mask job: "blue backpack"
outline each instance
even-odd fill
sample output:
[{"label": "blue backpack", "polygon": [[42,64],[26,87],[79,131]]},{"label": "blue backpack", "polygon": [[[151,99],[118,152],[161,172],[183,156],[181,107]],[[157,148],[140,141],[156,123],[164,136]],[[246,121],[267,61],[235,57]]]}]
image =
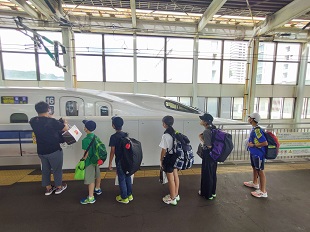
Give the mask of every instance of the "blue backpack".
[{"label": "blue backpack", "polygon": [[232,151],[234,147],[232,140],[232,135],[221,130],[214,128],[215,129],[211,129],[212,133],[212,137],[211,142],[212,140],[212,146],[210,154],[214,161],[220,162],[224,162],[230,154]]},{"label": "blue backpack", "polygon": [[174,164],[174,167],[180,170],[183,170],[191,168],[194,162],[194,156],[193,152],[192,147],[190,144],[190,141],[187,136],[183,135],[182,133],[176,132],[176,133],[171,135],[173,138],[173,144],[174,142],[173,149],[173,153],[176,154],[176,160]]}]

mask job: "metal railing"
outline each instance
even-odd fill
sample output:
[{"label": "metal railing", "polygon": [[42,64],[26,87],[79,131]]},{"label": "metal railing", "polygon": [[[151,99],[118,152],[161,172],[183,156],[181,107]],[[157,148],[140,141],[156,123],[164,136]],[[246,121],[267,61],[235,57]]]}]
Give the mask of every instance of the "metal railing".
[{"label": "metal railing", "polygon": [[[251,126],[248,127],[244,124],[223,124],[216,126],[231,134],[233,139],[234,147],[233,151],[227,159],[227,161],[245,161],[250,160],[249,152],[248,152],[244,141],[249,137],[251,130]],[[266,124],[262,123],[258,125],[263,128],[276,134],[278,133],[291,132],[310,132],[310,123],[285,123],[287,124],[281,123],[268,123]],[[294,158],[303,158],[310,157],[310,153],[305,155],[278,155],[277,159],[280,160]],[[240,129],[237,128],[239,125]]]}]

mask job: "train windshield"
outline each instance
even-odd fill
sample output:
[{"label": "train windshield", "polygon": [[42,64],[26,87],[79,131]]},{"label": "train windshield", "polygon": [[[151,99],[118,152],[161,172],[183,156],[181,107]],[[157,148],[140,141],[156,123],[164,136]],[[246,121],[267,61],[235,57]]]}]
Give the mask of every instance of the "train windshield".
[{"label": "train windshield", "polygon": [[176,102],[170,100],[166,100],[165,103],[165,107],[171,110],[179,111],[184,112],[198,114],[202,113],[199,110],[189,106],[183,105],[182,103]]}]

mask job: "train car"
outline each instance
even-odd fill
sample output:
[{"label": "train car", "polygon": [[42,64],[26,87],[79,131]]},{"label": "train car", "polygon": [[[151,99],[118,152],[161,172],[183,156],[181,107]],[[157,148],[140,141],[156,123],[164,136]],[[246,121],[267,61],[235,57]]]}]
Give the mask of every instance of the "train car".
[{"label": "train car", "polygon": [[[167,99],[156,96],[141,94],[132,94],[109,92],[85,89],[43,88],[24,88],[0,87],[0,95],[1,99],[0,110],[1,114],[0,121],[0,155],[1,165],[31,165],[40,163],[38,156],[37,158],[35,139],[28,121],[33,117],[37,115],[34,107],[37,102],[41,101],[45,101],[50,105],[51,113],[55,118],[67,118],[69,125],[76,125],[83,134],[83,127],[82,120],[87,119],[93,119],[97,124],[97,128],[94,133],[99,136],[106,145],[108,145],[110,135],[114,133],[111,123],[111,117],[117,115],[123,117],[125,123],[122,131],[128,132],[131,137],[135,138],[141,142],[144,155],[142,166],[151,166],[159,164],[159,156],[160,152],[159,143],[164,130],[161,120],[164,115],[172,115],[175,119],[174,128],[179,131],[187,135],[190,139],[194,149],[198,146],[198,135],[203,129],[199,124],[199,120],[198,116],[203,113],[198,109]],[[76,143],[71,145],[63,144],[64,156],[64,169],[70,169],[74,168],[79,159],[82,157],[81,140]],[[232,120],[215,118],[214,124],[223,124],[236,123]],[[195,163],[201,163],[201,159],[197,158]],[[103,167],[107,167],[107,161]]]}]

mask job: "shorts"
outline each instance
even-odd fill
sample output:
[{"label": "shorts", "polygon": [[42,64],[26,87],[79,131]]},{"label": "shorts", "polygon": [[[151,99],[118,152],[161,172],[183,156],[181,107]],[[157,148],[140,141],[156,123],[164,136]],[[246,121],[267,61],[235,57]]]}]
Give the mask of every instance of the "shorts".
[{"label": "shorts", "polygon": [[88,185],[92,183],[95,183],[95,179],[100,177],[100,169],[98,165],[92,165],[92,164],[88,166],[85,169],[85,173],[84,184]]},{"label": "shorts", "polygon": [[177,157],[176,158],[176,154],[166,154],[164,158],[162,163],[164,172],[168,173],[172,173],[173,172],[175,168],[174,165],[176,161]]},{"label": "shorts", "polygon": [[263,157],[262,160],[259,156],[253,155],[251,153],[250,157],[251,161],[251,166],[257,170],[264,170],[264,166],[265,160]]}]

